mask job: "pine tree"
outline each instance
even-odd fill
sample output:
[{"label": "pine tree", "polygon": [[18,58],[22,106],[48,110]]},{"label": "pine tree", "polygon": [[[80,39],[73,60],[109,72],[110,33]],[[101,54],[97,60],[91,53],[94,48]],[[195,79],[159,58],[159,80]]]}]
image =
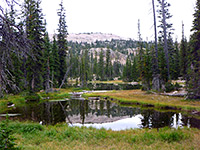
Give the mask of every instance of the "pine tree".
[{"label": "pine tree", "polygon": [[100,80],[104,80],[105,79],[105,75],[104,64],[104,54],[103,50],[101,50],[99,58],[98,67],[98,76]]},{"label": "pine tree", "polygon": [[158,46],[157,33],[157,29],[156,16],[155,5],[154,0],[152,0],[153,13],[154,23],[154,30],[155,45],[152,51],[152,64],[153,70],[152,68],[153,72],[152,87],[153,90],[160,91],[161,87],[160,75],[158,63]]},{"label": "pine tree", "polygon": [[51,57],[50,57],[52,49],[51,51],[51,45],[50,40],[48,34],[49,33],[45,33],[44,40],[44,47],[43,45],[44,49],[44,78],[43,76],[44,80],[44,86],[46,91],[49,91],[50,87],[50,61]]},{"label": "pine tree", "polygon": [[146,48],[144,58],[144,79],[145,85],[146,85],[144,90],[149,91],[151,89],[152,73],[152,61],[151,52],[149,47],[147,43],[146,45]]},{"label": "pine tree", "polygon": [[189,78],[188,76],[187,86],[188,94],[188,98],[193,99],[200,99],[200,20],[199,22],[200,18],[200,0],[197,0],[196,7],[194,15],[193,27],[192,28],[193,34],[191,37],[191,45],[189,55],[190,59],[188,72]]},{"label": "pine tree", "polygon": [[187,63],[188,60],[187,55],[187,40],[184,35],[184,25],[182,22],[182,38],[180,46],[180,64],[181,68],[180,73],[181,71],[181,77],[182,75],[183,79],[186,79],[187,71],[187,66],[188,68]]},{"label": "pine tree", "polygon": [[87,87],[87,83],[89,76],[88,61],[88,51],[86,50],[83,52],[82,53],[81,62],[80,73],[81,87]]},{"label": "pine tree", "polygon": [[56,87],[58,87],[58,81],[60,72],[59,71],[60,62],[59,61],[58,48],[55,35],[53,36],[53,40],[52,47],[50,57],[50,72],[51,76],[50,74],[51,78],[51,88]]},{"label": "pine tree", "polygon": [[[15,47],[12,48],[13,50],[10,54],[11,58],[11,62],[8,68],[10,72],[12,75],[13,76],[9,76],[11,81],[12,81],[14,85],[15,84],[18,90],[16,91],[16,90],[14,91],[11,89],[9,89],[13,91],[9,91],[11,92],[18,92],[22,90],[23,90],[23,73],[21,68],[22,66],[22,57],[13,52],[14,51]],[[10,23],[15,24],[16,24],[16,20],[15,19],[17,15],[16,16],[16,12],[14,8],[14,4],[12,3],[10,7],[10,11],[7,16],[10,22]],[[17,33],[15,29],[12,30],[16,33]]]},{"label": "pine tree", "polygon": [[60,6],[59,4],[60,8],[57,13],[59,17],[58,31],[57,40],[58,49],[59,59],[60,66],[59,67],[59,72],[58,83],[61,84],[62,82],[62,80],[64,76],[67,69],[67,65],[66,61],[67,51],[68,50],[67,45],[67,40],[66,40],[68,32],[67,33],[66,17],[65,13],[65,9],[63,5],[63,1],[61,1]]},{"label": "pine tree", "polygon": [[106,58],[105,71],[105,75],[107,79],[107,80],[111,80],[112,78],[112,71],[113,73],[112,69],[112,65],[110,55],[111,55],[109,47],[106,52]]},{"label": "pine tree", "polygon": [[123,75],[123,81],[127,82],[131,82],[133,80],[132,77],[132,67],[130,57],[127,57],[126,61],[126,65],[124,66]]},{"label": "pine tree", "polygon": [[137,58],[135,55],[133,58],[133,63],[131,71],[132,69],[132,77],[133,81],[137,81],[139,77],[138,69]]},{"label": "pine tree", "polygon": [[171,62],[171,70],[172,78],[173,80],[177,80],[180,75],[180,67],[181,69],[180,64],[180,52],[178,43],[177,40],[174,44],[174,50],[172,56],[171,60],[170,58]]},{"label": "pine tree", "polygon": [[150,88],[150,84],[148,84],[146,77],[146,72],[145,72],[147,65],[146,67],[145,60],[145,54],[146,56],[143,46],[143,42],[141,37],[140,28],[140,20],[138,20],[138,35],[139,39],[138,43],[139,51],[138,58],[139,56],[138,63],[138,67],[140,74],[140,78],[142,82],[142,89],[145,90],[149,90]]},{"label": "pine tree", "polygon": [[40,6],[41,1],[39,0],[38,1],[34,0],[25,0],[24,5],[24,12],[25,21],[26,33],[28,37],[31,41],[31,52],[34,56],[35,57],[30,57],[30,55],[26,61],[26,65],[27,79],[26,79],[28,82],[29,90],[34,91],[34,92],[39,90],[43,88],[43,75],[44,67],[43,69],[44,62],[43,55],[44,53],[43,48],[44,42],[43,38],[45,30],[44,24],[43,21],[43,15]]},{"label": "pine tree", "polygon": [[[21,23],[16,23],[15,20],[16,19],[12,1],[8,0],[5,2],[9,5],[5,6],[0,4],[1,8],[0,19],[0,97],[4,97],[4,93],[8,93],[10,90],[14,91],[18,91],[20,86],[15,84],[18,79],[21,80],[21,78],[16,79],[16,77],[14,74],[15,71],[21,71],[16,69],[21,67],[19,63],[15,70],[14,62],[18,62],[16,61],[21,60],[22,56],[27,56],[27,54],[32,55],[29,52],[30,49],[29,40],[27,40],[26,36],[23,31],[23,29],[21,25]],[[3,8],[5,7],[9,8],[6,6],[11,6],[11,12],[9,15],[5,13]],[[15,57],[18,60],[14,61]],[[17,74],[20,75],[20,74],[21,73]]]},{"label": "pine tree", "polygon": [[95,51],[94,65],[93,69],[93,73],[97,76],[98,72],[98,66],[97,55],[97,51]]},{"label": "pine tree", "polygon": [[158,11],[159,13],[160,23],[159,27],[161,28],[160,34],[161,40],[162,43],[165,56],[165,59],[167,71],[167,80],[170,80],[170,71],[169,56],[169,52],[168,41],[167,36],[172,34],[172,24],[167,22],[167,20],[171,18],[172,17],[170,13],[169,12],[169,8],[171,5],[167,2],[165,1],[167,0],[158,0],[160,7],[159,11]]}]

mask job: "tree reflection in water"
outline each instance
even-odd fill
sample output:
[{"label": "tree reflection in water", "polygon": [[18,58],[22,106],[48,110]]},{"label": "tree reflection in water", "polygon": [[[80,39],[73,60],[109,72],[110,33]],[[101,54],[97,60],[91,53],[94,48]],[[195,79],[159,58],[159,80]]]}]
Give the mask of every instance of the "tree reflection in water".
[{"label": "tree reflection in water", "polygon": [[[17,107],[14,109],[8,111],[4,113],[17,114],[21,114],[21,116],[16,116],[11,119],[17,119],[21,121],[29,120],[30,121],[41,122],[47,125],[54,125],[58,123],[65,122],[73,124],[77,123],[84,124],[96,123],[98,124],[115,122],[122,119],[133,118],[131,121],[135,122],[133,117],[140,116],[139,121],[140,124],[138,126],[141,128],[161,128],[166,126],[170,127],[174,127],[176,128],[180,126],[185,126],[199,128],[200,130],[200,120],[190,117],[181,114],[181,112],[176,113],[174,112],[162,112],[156,111],[152,109],[144,109],[129,107],[122,107],[110,101],[94,100],[69,100],[65,101],[61,101],[45,102],[41,104],[33,103],[27,104],[22,107]],[[123,126],[126,126],[125,119]]]}]

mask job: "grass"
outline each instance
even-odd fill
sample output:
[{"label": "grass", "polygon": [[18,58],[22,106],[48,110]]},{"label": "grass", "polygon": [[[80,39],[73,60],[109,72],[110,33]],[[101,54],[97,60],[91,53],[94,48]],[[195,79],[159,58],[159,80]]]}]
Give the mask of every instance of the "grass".
[{"label": "grass", "polygon": [[194,129],[182,128],[184,129],[177,129],[163,128],[158,131],[155,129],[138,129],[134,130],[114,131],[102,129],[98,129],[82,127],[70,127],[66,124],[58,124],[54,126],[44,126],[37,124],[33,123],[29,123],[11,122],[8,127],[14,130],[14,136],[17,140],[15,142],[19,148],[27,150],[52,150],[77,149],[85,149],[89,150],[96,149],[123,149],[127,150],[132,149],[200,149],[199,141],[200,137],[200,130]]},{"label": "grass", "polygon": [[[23,93],[16,95],[7,95],[3,98],[0,99],[0,113],[5,111],[5,109],[9,109],[7,107],[7,103],[10,102],[14,103],[17,106],[23,106],[25,103],[27,95],[27,93],[23,92]],[[68,93],[74,90],[73,88],[68,88],[70,89],[62,89],[59,91],[51,92],[53,93],[39,92],[37,93],[39,96],[41,100],[41,101],[54,99],[54,100],[67,98],[71,95]]]},{"label": "grass", "polygon": [[96,93],[88,94],[84,95],[87,97],[91,96],[95,96],[108,97],[113,99],[120,104],[125,105],[141,105],[146,106],[151,105],[155,107],[156,108],[164,108],[162,109],[168,108],[175,109],[188,110],[186,111],[192,110],[196,110],[200,111],[200,101],[188,101],[183,99],[185,98],[176,97],[164,96],[156,94],[148,94],[140,90],[124,90],[120,91],[115,91],[103,93]]}]

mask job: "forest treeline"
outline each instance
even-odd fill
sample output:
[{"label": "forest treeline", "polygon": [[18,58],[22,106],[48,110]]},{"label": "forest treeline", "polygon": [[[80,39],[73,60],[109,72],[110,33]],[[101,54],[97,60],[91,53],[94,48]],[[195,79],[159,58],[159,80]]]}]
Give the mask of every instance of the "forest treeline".
[{"label": "forest treeline", "polygon": [[[186,80],[186,86],[188,93],[188,98],[196,99],[200,99],[200,20],[199,16],[200,12],[200,0],[197,0],[195,9],[193,25],[190,39],[188,41],[184,34],[184,23],[182,23],[182,39],[180,43],[172,37],[174,31],[173,24],[169,23],[172,16],[169,11],[170,5],[166,0],[158,0],[159,5],[155,8],[154,0],[152,0],[153,16],[152,25],[154,22],[155,40],[151,42],[144,41],[140,32],[140,21],[138,20],[138,36],[138,41],[127,40],[97,41],[93,43],[87,43],[67,42],[67,27],[65,10],[62,0],[58,8],[57,14],[59,19],[57,20],[58,24],[57,31],[51,40],[47,31],[45,17],[42,12],[41,6],[41,0],[24,0],[20,11],[15,10],[16,4],[14,0],[7,0],[8,7],[11,7],[6,10],[0,5],[1,12],[0,17],[0,97],[3,97],[5,93],[18,93],[24,91],[36,92],[42,90],[50,91],[53,88],[60,88],[68,86],[67,79],[73,79],[83,87],[87,87],[87,82],[93,80],[106,80],[121,79],[124,81],[140,81],[144,90],[166,91],[166,87],[170,85],[172,80],[176,80],[180,78]],[[120,53],[126,56],[126,61],[125,65],[120,62],[120,57],[113,59],[112,53]],[[102,49],[99,52],[94,50],[98,48]],[[130,49],[136,52],[130,53]]]}]

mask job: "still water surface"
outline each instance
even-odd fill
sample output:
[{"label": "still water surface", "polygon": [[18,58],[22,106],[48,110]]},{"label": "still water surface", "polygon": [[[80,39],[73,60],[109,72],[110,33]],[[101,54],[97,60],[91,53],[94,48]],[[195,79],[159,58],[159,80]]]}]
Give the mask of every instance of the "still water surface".
[{"label": "still water surface", "polygon": [[[123,130],[133,128],[157,128],[166,127],[166,126],[175,128],[184,126],[191,127],[200,128],[200,120],[190,116],[184,115],[180,112],[161,112],[151,109],[145,109],[130,107],[123,107],[109,101],[101,100],[76,100],[72,100],[60,101],[53,101],[41,103],[29,103],[21,107],[15,107],[9,110],[4,113],[15,114],[9,119],[24,121],[32,121],[48,125],[53,125],[58,123],[67,122],[71,126],[84,126],[88,127],[91,126],[97,128],[103,128],[115,130]],[[0,120],[4,118],[2,114],[0,114]]]}]

